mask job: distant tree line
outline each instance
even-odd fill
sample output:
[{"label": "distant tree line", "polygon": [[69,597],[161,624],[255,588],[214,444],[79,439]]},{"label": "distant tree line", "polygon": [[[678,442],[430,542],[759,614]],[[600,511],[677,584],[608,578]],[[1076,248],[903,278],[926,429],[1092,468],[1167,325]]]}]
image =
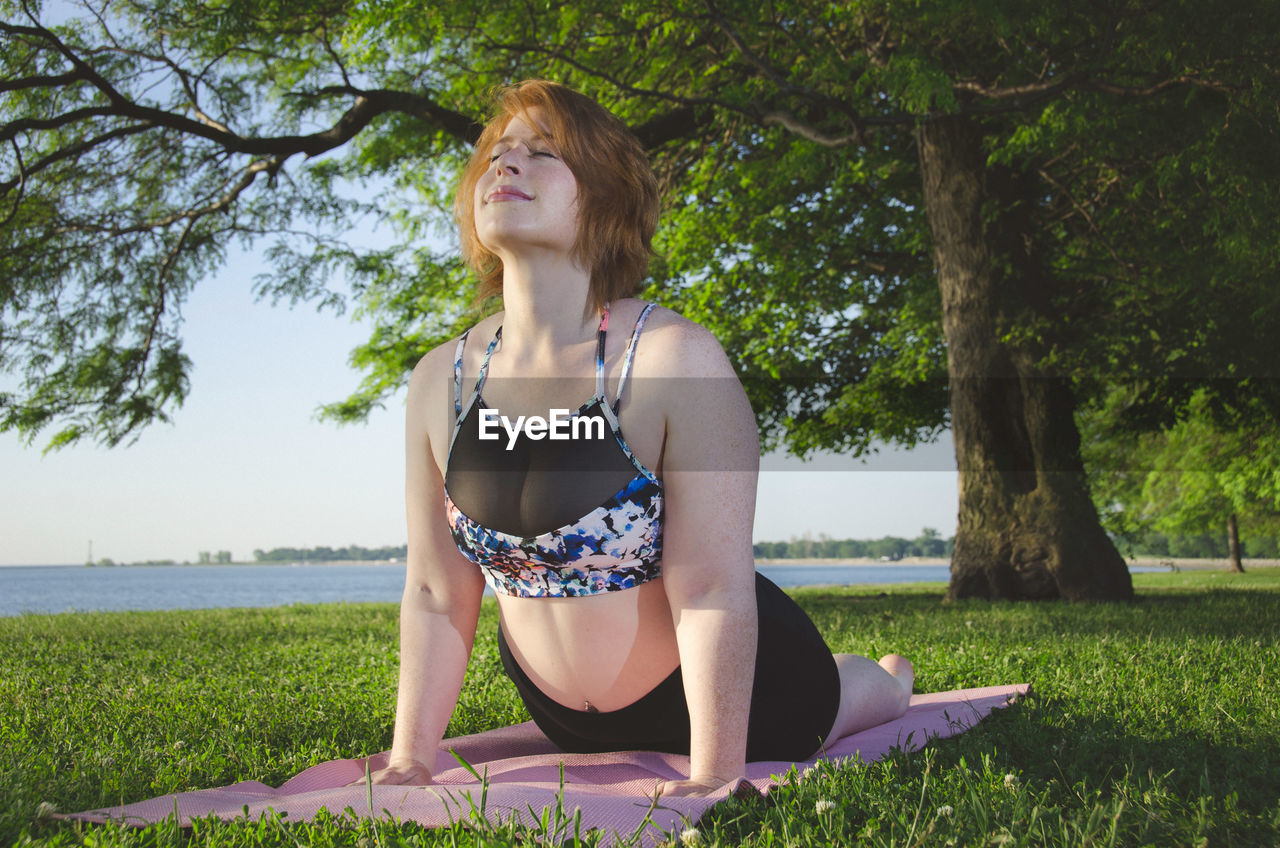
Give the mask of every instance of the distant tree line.
[{"label": "distant tree line", "polygon": [[116,563],[112,558],[102,558],[95,562],[86,562],[86,566],[95,567],[139,566],[168,566],[177,565],[176,561],[169,559],[157,560],[135,561],[127,563],[123,562]]},{"label": "distant tree line", "polygon": [[871,540],[849,539],[833,539],[826,535],[794,537],[789,541],[769,542],[758,542],[753,547],[755,557],[768,559],[807,558],[826,558],[841,559],[864,558],[898,560],[908,557],[920,557],[950,559],[955,537],[942,538],[934,528],[924,528],[919,536],[914,539],[889,536]]},{"label": "distant tree line", "polygon": [[407,555],[407,546],[387,546],[375,548],[366,548],[356,545],[334,548],[324,546],[304,549],[283,547],[266,551],[256,548],[253,553],[257,562],[308,562],[404,560]]},{"label": "distant tree line", "polygon": [[[887,536],[874,540],[834,539],[826,535],[795,537],[788,541],[758,542],[753,547],[755,557],[767,559],[820,559],[887,558],[893,562],[907,557],[950,559],[955,537],[943,538],[933,528],[925,528],[916,539]],[[1227,537],[1224,533],[1168,534],[1152,531],[1142,536],[1116,539],[1117,544],[1128,556],[1190,558],[1226,558],[1229,554]],[[1280,558],[1280,537],[1252,536],[1241,540],[1243,556],[1258,558]]]},{"label": "distant tree line", "polygon": [[[892,536],[875,539],[834,539],[826,534],[793,537],[787,541],[764,541],[753,544],[754,557],[764,559],[854,559],[861,558],[897,560],[909,557],[933,558],[945,561],[951,557],[955,537],[942,537],[934,528],[926,528],[914,539]],[[1116,541],[1127,554],[1133,556],[1193,558],[1223,558],[1227,556],[1227,542],[1224,534],[1173,535],[1151,532],[1140,538]],[[369,548],[354,545],[338,548],[329,547],[256,549],[253,553],[256,562],[308,562],[404,560],[408,554],[406,545]],[[1280,539],[1254,536],[1247,541],[1245,555],[1251,557],[1280,558]]]},{"label": "distant tree line", "polygon": [[[1152,531],[1127,543],[1119,541],[1120,548],[1133,556],[1187,558],[1227,558],[1229,554],[1228,535],[1222,532],[1178,535]],[[1252,535],[1240,539],[1242,557],[1263,558],[1280,558],[1280,539],[1267,536]]]}]

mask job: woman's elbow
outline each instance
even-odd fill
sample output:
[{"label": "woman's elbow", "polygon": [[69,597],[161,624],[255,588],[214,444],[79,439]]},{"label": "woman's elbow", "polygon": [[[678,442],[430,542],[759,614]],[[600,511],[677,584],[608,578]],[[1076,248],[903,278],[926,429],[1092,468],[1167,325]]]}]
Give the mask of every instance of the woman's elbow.
[{"label": "woman's elbow", "polygon": [[720,609],[755,608],[754,575],[744,575],[726,571],[704,569],[685,573],[663,574],[669,603],[673,609]]},{"label": "woman's elbow", "polygon": [[483,592],[483,581],[457,580],[442,579],[434,576],[417,579],[411,578],[406,580],[401,600],[401,612],[448,613],[473,606],[478,608]]}]

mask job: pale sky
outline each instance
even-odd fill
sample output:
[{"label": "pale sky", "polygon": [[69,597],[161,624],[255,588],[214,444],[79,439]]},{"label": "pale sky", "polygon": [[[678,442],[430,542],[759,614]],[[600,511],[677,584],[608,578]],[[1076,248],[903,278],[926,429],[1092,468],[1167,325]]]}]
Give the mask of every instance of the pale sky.
[{"label": "pale sky", "polygon": [[[0,565],[83,564],[92,540],[94,559],[195,561],[200,551],[229,550],[236,560],[251,560],[255,548],[363,545],[369,547],[404,544],[402,443],[403,392],[362,426],[343,427],[314,420],[316,406],[346,397],[361,378],[346,362],[349,351],[368,336],[365,328],[350,317],[254,302],[251,292],[252,261],[238,261],[198,285],[183,310],[185,348],[194,363],[191,393],[171,424],[150,426],[135,445],[109,450],[86,444],[41,456],[44,439],[27,449],[13,433],[0,433]],[[854,460],[833,457],[817,464],[826,469],[838,464],[851,470],[776,470],[761,473],[754,540],[785,540],[808,533],[839,538],[914,537],[926,526],[948,536],[955,532],[957,505],[955,464],[949,439],[908,454],[883,454],[864,467]],[[780,462],[769,458],[763,467],[776,469]]]}]

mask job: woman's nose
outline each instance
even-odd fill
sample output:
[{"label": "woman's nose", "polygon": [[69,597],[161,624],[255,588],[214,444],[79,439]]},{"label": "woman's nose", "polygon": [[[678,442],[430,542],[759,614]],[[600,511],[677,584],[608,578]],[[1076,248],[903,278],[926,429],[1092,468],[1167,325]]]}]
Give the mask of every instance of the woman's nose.
[{"label": "woman's nose", "polygon": [[520,171],[519,167],[510,159],[508,154],[504,153],[497,161],[497,173],[499,176],[504,175],[519,175]]}]

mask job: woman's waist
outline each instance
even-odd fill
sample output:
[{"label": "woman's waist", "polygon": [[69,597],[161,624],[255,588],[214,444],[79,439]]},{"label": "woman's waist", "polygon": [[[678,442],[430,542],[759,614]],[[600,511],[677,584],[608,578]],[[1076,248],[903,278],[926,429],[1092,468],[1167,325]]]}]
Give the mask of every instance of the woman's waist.
[{"label": "woman's waist", "polygon": [[571,599],[499,599],[503,633],[516,663],[532,683],[549,698],[574,709],[584,709],[586,704],[603,712],[618,709],[639,699],[668,677],[680,663],[673,625],[660,580],[625,592]]}]

